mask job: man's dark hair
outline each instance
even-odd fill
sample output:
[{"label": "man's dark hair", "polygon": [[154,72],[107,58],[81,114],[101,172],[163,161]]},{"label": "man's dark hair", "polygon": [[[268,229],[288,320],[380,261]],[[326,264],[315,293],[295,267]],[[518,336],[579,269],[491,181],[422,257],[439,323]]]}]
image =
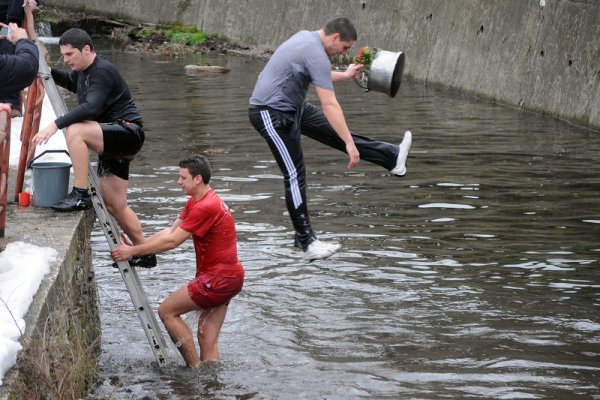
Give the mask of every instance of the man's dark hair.
[{"label": "man's dark hair", "polygon": [[180,168],[187,168],[192,176],[192,177],[201,176],[205,184],[209,183],[211,176],[211,167],[209,162],[207,158],[201,155],[193,155],[182,160],[178,163]]},{"label": "man's dark hair", "polygon": [[323,29],[326,35],[328,36],[334,33],[340,33],[340,40],[345,42],[357,40],[357,34],[356,30],[354,26],[350,20],[344,17],[340,17],[327,22]]},{"label": "man's dark hair", "polygon": [[74,48],[76,48],[81,51],[85,45],[89,45],[92,52],[94,49],[93,43],[91,38],[87,32],[81,29],[77,28],[71,28],[64,32],[61,36],[59,40],[59,46],[66,45],[70,45]]}]

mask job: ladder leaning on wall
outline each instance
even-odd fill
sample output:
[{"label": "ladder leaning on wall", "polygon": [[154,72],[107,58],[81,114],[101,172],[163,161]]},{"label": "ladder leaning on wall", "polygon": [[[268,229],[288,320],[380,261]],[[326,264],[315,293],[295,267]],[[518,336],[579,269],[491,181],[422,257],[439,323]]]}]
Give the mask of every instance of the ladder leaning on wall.
[{"label": "ladder leaning on wall", "polygon": [[[140,281],[136,270],[126,261],[117,261],[118,268],[128,291],[157,362],[159,366],[167,366],[166,353],[167,346],[156,319]],[[107,210],[100,191],[98,178],[96,170],[89,164],[89,181],[91,197],[96,215],[106,237],[111,250],[120,245],[120,233],[117,223]],[[66,105],[59,93],[43,54],[41,45],[38,41],[38,48],[40,52],[39,63],[39,73],[46,92],[56,115],[64,115],[67,111]]]}]

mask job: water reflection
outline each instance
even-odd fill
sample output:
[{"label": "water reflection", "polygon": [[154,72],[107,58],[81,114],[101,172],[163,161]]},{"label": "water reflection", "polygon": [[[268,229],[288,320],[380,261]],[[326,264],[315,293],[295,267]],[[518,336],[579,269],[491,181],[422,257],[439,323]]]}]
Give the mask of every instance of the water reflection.
[{"label": "water reflection", "polygon": [[[158,370],[118,272],[110,267],[107,246],[99,228],[93,235],[94,258],[102,308],[103,336],[98,384],[91,396],[125,399],[276,398],[425,398],[592,398],[599,393],[600,370],[598,273],[600,218],[598,210],[600,139],[598,134],[524,112],[480,102],[406,82],[395,100],[376,93],[364,93],[354,85],[339,86],[338,95],[353,129],[384,141],[399,142],[405,129],[413,130],[414,142],[406,178],[393,178],[380,168],[364,163],[354,170],[346,170],[347,156],[308,140],[304,141],[312,218],[320,237],[342,241],[344,250],[327,260],[304,264],[292,250],[292,234],[283,199],[283,183],[265,143],[247,122],[246,103],[263,61],[238,56],[171,59],[107,50],[109,56],[122,70],[143,113],[148,137],[144,150],[133,165],[130,199],[148,234],[171,225],[186,201],[176,184],[178,159],[194,151],[209,155],[214,171],[212,185],[234,211],[238,229],[240,256],[248,272],[244,291],[232,302],[221,336],[222,363],[198,372],[186,370],[174,350],[169,350],[172,366]],[[194,260],[192,242],[159,257],[159,268],[139,272],[153,306],[193,275]],[[183,66],[194,62],[229,66],[231,73],[191,77],[184,74]]]}]

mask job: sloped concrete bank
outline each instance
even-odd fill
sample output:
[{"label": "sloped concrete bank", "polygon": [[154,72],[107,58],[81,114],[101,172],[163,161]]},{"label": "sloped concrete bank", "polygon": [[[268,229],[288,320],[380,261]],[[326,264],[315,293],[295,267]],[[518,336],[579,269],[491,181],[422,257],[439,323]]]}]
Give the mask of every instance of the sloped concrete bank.
[{"label": "sloped concrete bank", "polygon": [[7,216],[6,236],[0,239],[0,250],[10,242],[21,241],[43,247],[51,247],[58,251],[57,259],[51,266],[31,304],[26,317],[26,328],[20,340],[23,348],[18,354],[17,363],[4,377],[4,383],[0,390],[0,399],[34,399],[41,398],[56,399],[79,398],[90,388],[96,368],[96,358],[100,350],[100,325],[97,290],[91,260],[90,235],[95,217],[94,211],[71,213],[59,213],[47,208],[30,207],[22,208],[13,202],[8,205]]},{"label": "sloped concrete bank", "polygon": [[468,94],[542,113],[600,130],[600,0],[451,0],[311,0],[302,2],[275,0],[128,0],[90,0],[83,2],[76,0],[46,0],[44,4],[73,9],[84,10],[88,13],[155,23],[181,23],[194,26],[208,32],[222,34],[241,45],[272,51],[282,41],[299,29],[316,29],[333,16],[344,15],[353,20],[360,32],[356,48],[366,45],[392,51],[402,51],[407,55],[406,75],[417,80],[458,89]]}]

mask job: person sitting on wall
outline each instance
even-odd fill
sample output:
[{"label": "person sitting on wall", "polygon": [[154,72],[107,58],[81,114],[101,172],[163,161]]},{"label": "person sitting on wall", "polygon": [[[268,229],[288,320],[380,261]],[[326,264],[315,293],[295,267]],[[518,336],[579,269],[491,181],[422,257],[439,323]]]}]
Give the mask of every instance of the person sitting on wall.
[{"label": "person sitting on wall", "polygon": [[[73,71],[68,71],[52,68],[50,73],[57,84],[77,94],[78,105],[64,115],[60,116],[33,136],[32,142],[37,145],[46,143],[59,129],[63,129],[74,172],[74,182],[72,191],[66,198],[51,206],[53,210],[64,212],[85,210],[93,206],[88,189],[89,148],[98,154],[98,173],[102,195],[109,212],[113,215],[121,227],[136,245],[143,243],[144,239],[140,221],[127,202],[127,194],[130,162],[141,149],[145,139],[142,118],[125,81],[112,63],[95,52],[92,40],[86,31],[72,27],[60,36],[59,45],[64,61]],[[140,259],[130,260],[131,265],[144,267],[152,267],[156,265],[156,258],[153,254]]]},{"label": "person sitting on wall", "polygon": [[[192,236],[196,257],[196,278],[173,293],[159,306],[158,312],[172,340],[183,357],[188,367],[197,368],[204,362],[214,362],[219,360],[218,337],[225,318],[230,300],[242,290],[244,278],[244,270],[238,259],[237,252],[237,239],[234,220],[228,207],[209,185],[211,174],[211,167],[205,156],[193,155],[179,162],[180,172],[178,182],[185,194],[190,196],[181,214],[170,227],[148,237],[144,243],[132,247],[126,243],[111,251],[114,261],[125,260],[133,256],[164,252],[179,246]],[[180,316],[197,310],[201,311],[197,330],[200,353],[199,357],[195,347],[192,330]]]}]

